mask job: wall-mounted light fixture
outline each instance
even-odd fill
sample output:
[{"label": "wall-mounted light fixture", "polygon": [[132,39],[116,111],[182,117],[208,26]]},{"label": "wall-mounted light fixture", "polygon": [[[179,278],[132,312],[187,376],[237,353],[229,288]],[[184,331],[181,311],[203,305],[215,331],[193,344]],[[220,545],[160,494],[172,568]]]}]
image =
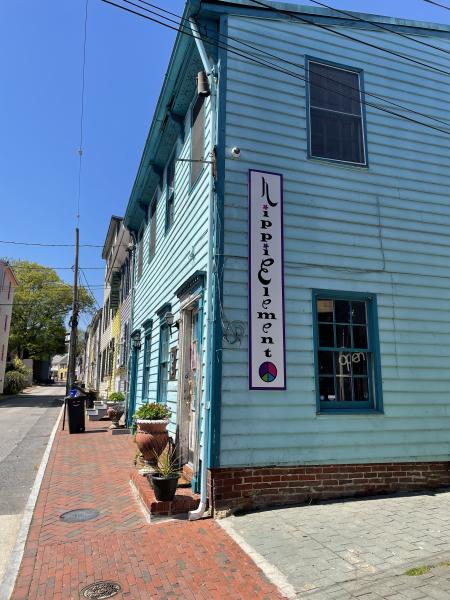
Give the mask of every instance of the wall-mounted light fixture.
[{"label": "wall-mounted light fixture", "polygon": [[168,311],[164,314],[164,319],[165,323],[169,328],[171,336],[172,334],[172,326],[174,326],[177,330],[179,327],[179,321],[174,322],[174,316],[172,312]]},{"label": "wall-mounted light fixture", "polygon": [[141,346],[141,335],[139,330],[135,332],[134,332],[131,337],[133,348],[136,350],[140,350]]}]

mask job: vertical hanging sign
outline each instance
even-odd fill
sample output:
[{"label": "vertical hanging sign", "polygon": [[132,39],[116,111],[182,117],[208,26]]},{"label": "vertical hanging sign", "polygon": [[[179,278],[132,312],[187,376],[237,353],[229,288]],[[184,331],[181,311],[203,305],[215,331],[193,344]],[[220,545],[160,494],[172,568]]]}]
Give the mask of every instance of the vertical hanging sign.
[{"label": "vertical hanging sign", "polygon": [[283,210],[282,175],[256,170],[249,170],[249,388],[257,390],[286,390],[284,307],[283,246]]}]

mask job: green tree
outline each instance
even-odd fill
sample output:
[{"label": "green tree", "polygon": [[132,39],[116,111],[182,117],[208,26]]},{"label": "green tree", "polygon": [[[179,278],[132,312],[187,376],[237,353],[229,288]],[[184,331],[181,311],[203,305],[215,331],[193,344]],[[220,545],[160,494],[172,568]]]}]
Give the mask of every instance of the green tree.
[{"label": "green tree", "polygon": [[[65,322],[72,309],[72,301],[73,289],[71,285],[62,281],[53,269],[31,262],[19,260],[10,262],[18,281],[18,286],[15,290],[9,343],[9,351],[21,358],[45,359],[53,355],[65,352]],[[92,313],[94,306],[94,300],[84,287],[79,287],[79,306],[80,312]]]}]

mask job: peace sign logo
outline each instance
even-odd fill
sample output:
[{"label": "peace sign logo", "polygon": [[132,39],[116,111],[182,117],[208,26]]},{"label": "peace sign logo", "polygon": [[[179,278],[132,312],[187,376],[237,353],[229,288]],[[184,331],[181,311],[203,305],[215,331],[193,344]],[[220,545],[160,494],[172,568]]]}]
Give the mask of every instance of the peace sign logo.
[{"label": "peace sign logo", "polygon": [[276,379],[277,375],[277,368],[273,363],[269,362],[265,362],[260,365],[259,370],[259,375],[262,381],[267,382],[272,382]]}]

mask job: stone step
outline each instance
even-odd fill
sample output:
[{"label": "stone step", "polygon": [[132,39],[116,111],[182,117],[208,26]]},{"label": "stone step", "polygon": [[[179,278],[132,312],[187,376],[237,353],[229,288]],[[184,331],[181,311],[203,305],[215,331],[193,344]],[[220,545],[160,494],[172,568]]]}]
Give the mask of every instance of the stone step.
[{"label": "stone step", "polygon": [[107,416],[107,409],[105,408],[95,408],[93,409],[87,409],[86,412],[87,416],[90,421],[97,421]]},{"label": "stone step", "polygon": [[137,470],[133,470],[130,475],[130,484],[134,494],[144,510],[149,520],[153,517],[162,516],[169,516],[177,514],[186,513],[197,508],[201,499],[198,494],[194,494],[190,488],[182,488],[178,487],[173,501],[169,502],[161,502],[156,500],[151,484],[146,477],[140,474]]}]

